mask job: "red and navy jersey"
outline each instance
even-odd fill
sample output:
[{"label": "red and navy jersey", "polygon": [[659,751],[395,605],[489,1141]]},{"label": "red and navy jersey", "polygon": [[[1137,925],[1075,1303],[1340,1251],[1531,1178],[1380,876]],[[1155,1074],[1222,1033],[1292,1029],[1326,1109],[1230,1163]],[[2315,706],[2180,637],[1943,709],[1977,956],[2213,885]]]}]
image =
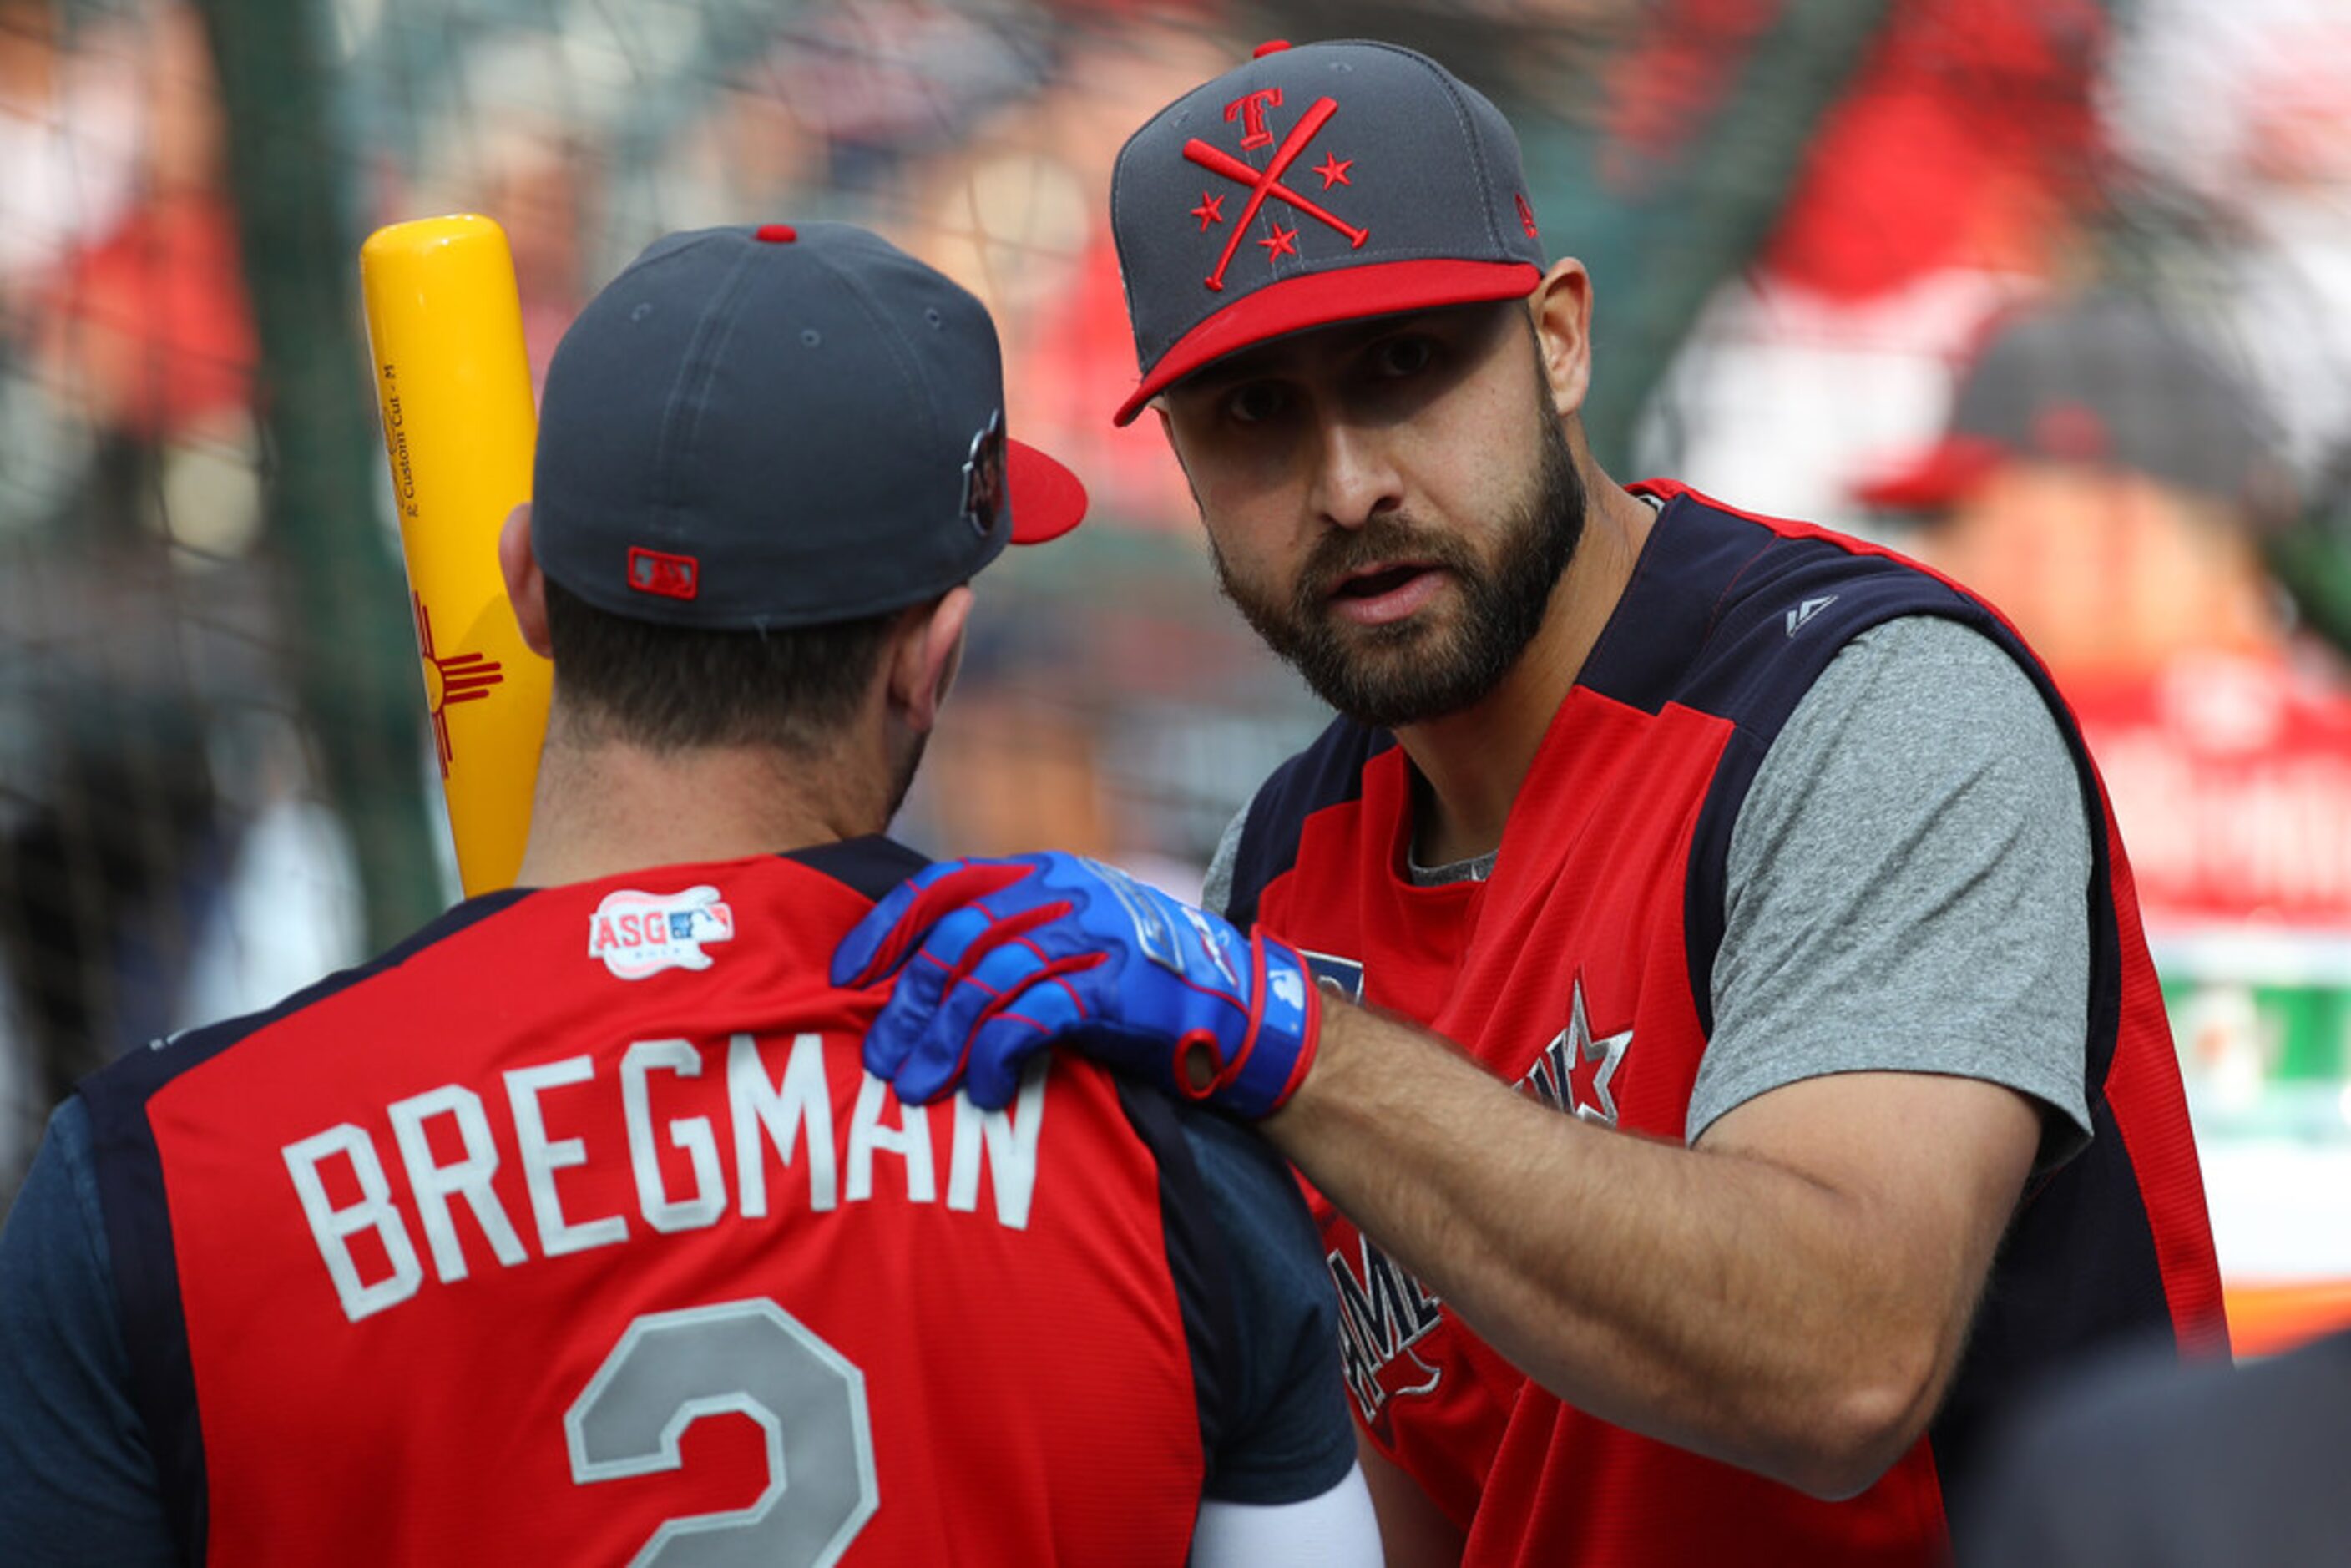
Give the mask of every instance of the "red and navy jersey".
[{"label": "red and navy jersey", "polygon": [[369,967],[328,980],[266,1015],[184,1035],[114,1065],[81,1088],[136,1399],[179,1536],[192,1559],[235,1563],[620,1563],[654,1547],[716,1563],[1182,1563],[1232,1411],[1227,1382],[1236,1323],[1229,1255],[1205,1226],[1204,1176],[1172,1105],[1071,1056],[1056,1059],[998,1113],[957,1100],[912,1108],[862,1070],[859,1046],[877,998],[825,982],[835,941],[920,859],[881,839],[471,900]]},{"label": "red and navy jersey", "polygon": [[1948,1551],[1947,1503],[1968,1487],[1989,1419],[2028,1384],[2105,1343],[2155,1333],[2198,1353],[2226,1349],[2217,1266],[2175,1057],[2123,854],[2095,769],[2046,671],[1998,614],[1952,584],[1888,552],[1805,525],[1735,514],[1675,484],[1651,485],[1665,504],[1619,605],[1541,741],[1488,880],[1421,887],[1405,873],[1413,820],[1408,761],[1391,736],[1342,720],[1268,780],[1247,813],[1228,910],[1306,950],[1320,975],[1458,1041],[1490,1071],[1566,1113],[1678,1142],[1712,1026],[1709,976],[1724,928],[1724,879],[1730,831],[1765,752],[1814,680],[1850,639],[1896,616],[1938,615],[1971,626],[2011,654],[2046,700],[2073,754],[2092,831],[2091,989],[2085,1076],[2095,1137],[2085,1152],[2030,1185],[1997,1262],[1947,1405],[1914,1449],[1861,1497],[1835,1504],[1589,1417],[1527,1381],[1339,1215],[1319,1207],[1342,1310],[1345,1374],[1364,1429],[1467,1527],[1472,1563],[1914,1563]]}]

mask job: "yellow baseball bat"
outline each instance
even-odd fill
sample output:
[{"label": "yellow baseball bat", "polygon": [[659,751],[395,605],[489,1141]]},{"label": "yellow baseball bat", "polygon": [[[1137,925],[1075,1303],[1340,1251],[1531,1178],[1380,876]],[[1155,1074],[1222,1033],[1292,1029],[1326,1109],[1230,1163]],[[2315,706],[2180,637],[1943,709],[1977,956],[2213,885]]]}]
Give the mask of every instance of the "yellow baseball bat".
[{"label": "yellow baseball bat", "polygon": [[461,881],[466,895],[511,885],[522,857],[549,700],[550,665],[525,646],[504,587],[496,546],[505,518],[530,492],[536,417],[511,253],[503,230],[486,216],[460,214],[395,224],[374,232],[361,247],[360,266],[375,382],[429,708]]}]

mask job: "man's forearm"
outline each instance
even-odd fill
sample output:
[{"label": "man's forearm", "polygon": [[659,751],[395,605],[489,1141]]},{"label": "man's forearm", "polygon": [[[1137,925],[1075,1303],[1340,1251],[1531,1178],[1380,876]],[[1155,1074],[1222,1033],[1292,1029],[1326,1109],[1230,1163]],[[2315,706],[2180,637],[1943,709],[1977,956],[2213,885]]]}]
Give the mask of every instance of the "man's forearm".
[{"label": "man's forearm", "polygon": [[1305,1087],[1263,1129],[1331,1201],[1442,1297],[1489,1342],[1558,1396],[1603,1418],[1826,1495],[1857,1490],[1899,1456],[1923,1425],[1955,1354],[1974,1286],[1954,1304],[1919,1281],[1981,1272],[1977,1260],[1914,1258],[1917,1240],[1867,1199],[1760,1157],[1698,1151],[1584,1125],[1510,1089],[1433,1035],[1362,1009],[1334,1004],[1326,1013],[1321,1057]]}]

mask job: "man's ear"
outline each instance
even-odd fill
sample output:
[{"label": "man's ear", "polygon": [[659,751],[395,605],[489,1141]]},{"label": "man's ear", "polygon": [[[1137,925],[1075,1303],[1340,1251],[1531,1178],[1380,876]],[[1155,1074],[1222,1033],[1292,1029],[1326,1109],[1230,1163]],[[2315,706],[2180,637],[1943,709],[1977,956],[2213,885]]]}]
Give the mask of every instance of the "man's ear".
[{"label": "man's ear", "polygon": [[530,538],[530,505],[527,501],[515,507],[502,528],[498,542],[498,558],[508,597],[526,645],[541,657],[551,657],[551,642],[549,636],[543,576],[535,557]]},{"label": "man's ear", "polygon": [[916,734],[928,734],[936,725],[938,715],[957,671],[974,596],[968,585],[957,585],[932,604],[909,611],[891,645],[886,674],[888,703]]},{"label": "man's ear", "polygon": [[1578,413],[1588,391],[1590,377],[1590,326],[1593,300],[1591,279],[1582,262],[1569,256],[1553,263],[1530,298],[1529,307],[1533,319],[1543,375],[1550,389],[1554,411],[1562,417]]}]

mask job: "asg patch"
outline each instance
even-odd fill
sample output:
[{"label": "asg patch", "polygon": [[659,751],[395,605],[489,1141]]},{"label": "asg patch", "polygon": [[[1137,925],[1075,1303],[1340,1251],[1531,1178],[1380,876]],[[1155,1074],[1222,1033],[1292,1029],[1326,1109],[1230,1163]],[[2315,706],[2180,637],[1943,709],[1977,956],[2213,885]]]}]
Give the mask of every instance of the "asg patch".
[{"label": "asg patch", "polygon": [[618,890],[607,894],[590,918],[589,956],[602,960],[616,978],[633,981],[669,968],[705,970],[714,963],[704,944],[728,941],[736,935],[730,907],[714,886],[699,885],[674,894],[655,894],[634,890]]},{"label": "asg patch", "polygon": [[990,535],[1001,512],[1005,493],[1006,439],[1001,410],[998,410],[972,438],[967,460],[963,469],[964,486],[961,512],[964,518],[982,538]]}]

